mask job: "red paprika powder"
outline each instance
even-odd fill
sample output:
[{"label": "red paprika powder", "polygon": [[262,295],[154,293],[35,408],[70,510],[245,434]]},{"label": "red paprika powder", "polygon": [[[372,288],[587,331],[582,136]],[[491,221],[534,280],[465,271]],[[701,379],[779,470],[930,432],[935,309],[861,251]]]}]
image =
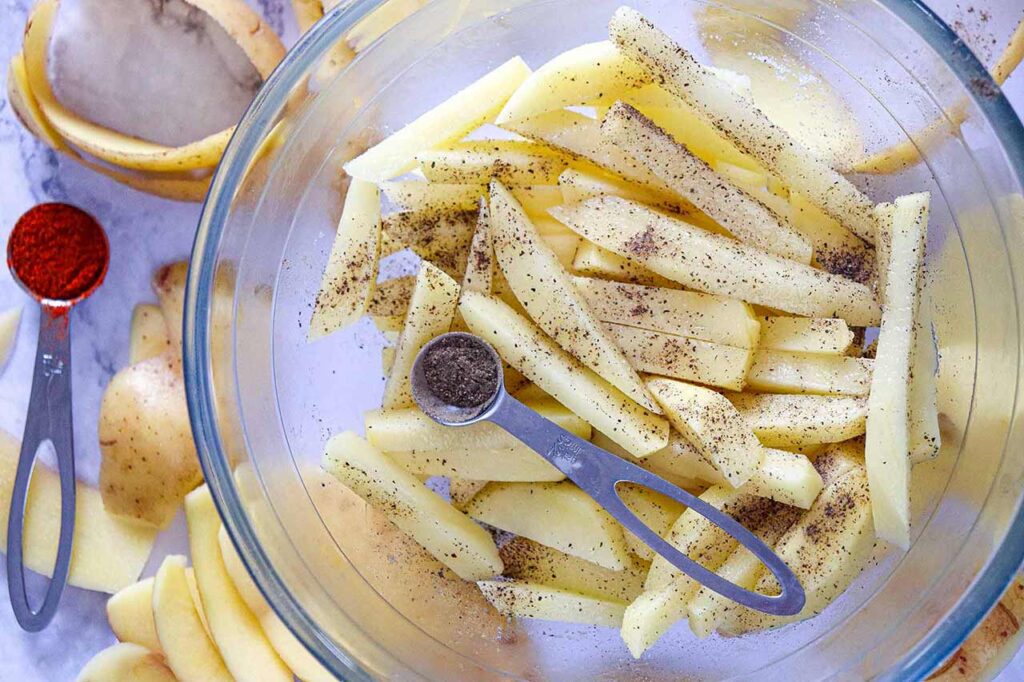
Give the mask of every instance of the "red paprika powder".
[{"label": "red paprika powder", "polygon": [[103,229],[92,216],[76,207],[61,203],[45,203],[32,208],[18,220],[8,240],[7,251],[8,266],[24,286],[40,300],[73,301],[88,293],[100,284],[105,274],[109,257],[109,245]]}]

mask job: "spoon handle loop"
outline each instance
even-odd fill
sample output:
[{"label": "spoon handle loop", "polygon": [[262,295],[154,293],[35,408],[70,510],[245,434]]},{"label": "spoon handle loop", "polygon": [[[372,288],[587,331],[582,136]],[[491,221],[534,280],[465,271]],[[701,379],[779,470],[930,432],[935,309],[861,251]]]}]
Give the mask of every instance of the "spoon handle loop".
[{"label": "spoon handle loop", "polygon": [[[742,605],[770,614],[784,616],[798,614],[805,604],[805,594],[793,571],[759,538],[730,516],[692,494],[645,470],[590,443],[561,428],[502,391],[484,417],[505,430],[545,458],[603,507],[622,525],[681,571],[721,595]],[[758,558],[776,578],[782,590],[778,596],[769,596],[738,586],[704,567],[681,552],[651,529],[624,504],[617,490],[617,484],[627,482],[644,486],[674,499],[692,509],[729,534]]]},{"label": "spoon handle loop", "polygon": [[[25,631],[38,632],[47,626],[54,616],[67,581],[71,562],[75,509],[75,481],[71,393],[70,318],[65,314],[58,314],[44,305],[41,311],[37,351],[27,418],[12,494],[7,533],[7,575],[10,599],[16,619]],[[26,508],[32,471],[41,445],[47,441],[51,442],[56,454],[60,484],[60,528],[55,562],[42,604],[37,611],[29,604],[26,588],[23,549]]]}]

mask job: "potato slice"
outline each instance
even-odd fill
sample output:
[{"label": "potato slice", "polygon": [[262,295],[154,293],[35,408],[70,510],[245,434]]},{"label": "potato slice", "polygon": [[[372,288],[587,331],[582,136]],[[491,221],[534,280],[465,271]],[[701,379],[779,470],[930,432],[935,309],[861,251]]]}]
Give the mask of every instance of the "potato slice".
[{"label": "potato slice", "polygon": [[16,340],[22,311],[21,307],[15,307],[0,312],[0,370],[3,369],[12,353]]},{"label": "potato slice", "polygon": [[119,643],[97,653],[82,669],[75,682],[177,682],[175,675],[167,665],[160,654],[131,643]]},{"label": "potato slice", "polygon": [[533,320],[563,348],[604,379],[645,408],[660,411],[629,362],[595,316],[550,248],[544,242],[523,210],[503,185],[495,181],[491,186],[491,223],[496,258],[514,293]]},{"label": "potato slice", "polygon": [[500,553],[505,566],[504,575],[519,581],[548,586],[593,597],[626,603],[632,600],[641,592],[646,569],[645,563],[634,560],[623,570],[615,571],[522,537],[517,537],[501,547]]},{"label": "potato slice", "polygon": [[156,630],[152,602],[154,579],[150,577],[127,586],[120,590],[109,598],[106,605],[107,618],[111,629],[119,641],[138,645],[157,653],[163,652]]},{"label": "potato slice", "polygon": [[833,354],[845,354],[854,340],[854,334],[844,320],[835,318],[807,318],[771,316],[761,319],[761,335],[759,347],[763,349],[798,352]]},{"label": "potato slice", "polygon": [[668,436],[668,424],[666,420],[640,406],[563,350],[530,321],[499,300],[473,292],[464,292],[459,308],[470,330],[493,345],[502,358],[558,401],[636,456],[642,457],[665,446]]},{"label": "potato slice", "polygon": [[197,583],[211,636],[217,647],[229,672],[237,679],[251,679],[291,681],[292,675],[271,646],[255,617],[243,602],[226,571],[219,547],[218,535],[221,522],[209,491],[205,486],[190,493],[185,500],[186,519],[188,524],[190,549]]},{"label": "potato slice", "polygon": [[807,196],[830,215],[867,242],[874,243],[875,221],[872,212],[872,202],[844,177],[809,152],[785,131],[770,120],[750,101],[741,96],[634,9],[623,7],[616,11],[609,25],[609,36],[620,50],[643,65],[667,90],[686,101],[742,151],[757,159],[765,168],[782,179],[787,186]]},{"label": "potato slice", "polygon": [[829,274],[797,262],[772,255],[697,228],[644,206],[616,197],[597,197],[577,205],[552,208],[552,215],[587,239],[622,256],[636,261],[655,272],[696,290],[737,298],[800,315],[820,317],[840,317],[855,326],[871,326],[880,320],[880,309],[869,287],[844,278]]},{"label": "potato slice", "polygon": [[530,539],[545,545],[616,571],[624,570],[631,562],[621,526],[596,501],[568,480],[557,483],[491,483],[466,505],[466,513],[479,521]]},{"label": "potato slice", "polygon": [[915,336],[908,397],[908,434],[911,462],[914,464],[932,459],[938,455],[941,439],[938,419],[937,396],[937,366],[938,362],[936,346],[932,334],[931,315],[927,308],[927,296],[920,302],[918,320],[915,326]]},{"label": "potato slice", "polygon": [[649,82],[649,77],[637,63],[627,58],[607,40],[594,43],[584,44],[556,56],[534,72],[516,91],[499,114],[496,121],[499,125],[514,120],[525,119],[573,105],[581,105],[589,102],[608,91],[636,87]]},{"label": "potato slice", "polygon": [[816,444],[840,442],[863,435],[866,427],[867,399],[861,397],[740,393],[727,396],[743,416],[762,444],[772,447],[790,448]]},{"label": "potato slice", "polygon": [[792,223],[796,230],[813,244],[815,264],[827,271],[864,284],[871,284],[875,277],[876,269],[874,252],[865,242],[833,218],[825,213],[799,193],[790,191],[789,200],[792,207]]},{"label": "potato slice", "polygon": [[322,466],[348,487],[387,515],[389,519],[463,579],[475,580],[500,574],[502,564],[491,536],[462,513],[436,495],[420,481],[354,434],[345,432],[334,437],[328,442]]},{"label": "potato slice", "polygon": [[710,389],[670,379],[654,378],[647,381],[647,387],[662,406],[672,426],[686,437],[711,462],[733,487],[739,487],[751,479],[761,468],[764,450],[746,421],[725,396]]},{"label": "potato slice", "polygon": [[459,296],[459,285],[441,270],[424,261],[421,265],[406,317],[405,324],[397,345],[394,363],[386,381],[382,402],[383,409],[394,409],[414,405],[409,379],[413,363],[422,347],[433,338],[448,332],[453,321]]},{"label": "potato slice", "polygon": [[[636,484],[624,483],[616,489],[620,498],[629,509],[646,525],[660,536],[664,536],[685,509],[681,503],[654,490]],[[625,538],[630,551],[637,557],[645,561],[652,560],[656,552],[629,530],[625,530]],[[640,589],[627,598],[627,602],[638,596]],[[640,580],[641,585],[646,570]]]},{"label": "potato slice", "polygon": [[386,316],[396,316],[404,318],[408,308],[416,282],[416,275],[410,275],[390,279],[378,282],[368,305],[367,313],[375,317]]},{"label": "potato slice", "polygon": [[919,285],[923,264],[930,198],[926,192],[897,198],[891,221],[880,219],[880,230],[889,233],[878,240],[888,242],[890,251],[884,293],[885,306],[878,338],[875,366],[870,386],[866,436],[865,458],[870,486],[875,532],[879,537],[906,549],[910,542],[910,447],[908,426],[910,370],[914,346],[914,329],[920,301]]},{"label": "potato slice", "polygon": [[508,616],[584,624],[606,627],[619,627],[626,604],[620,602],[585,595],[524,581],[478,581],[477,585],[486,598],[501,614]]},{"label": "potato slice", "polygon": [[309,326],[309,340],[320,338],[355,322],[366,312],[376,281],[380,254],[381,222],[379,191],[374,184],[356,179],[350,183],[331,252],[322,279]]},{"label": "potato slice", "polygon": [[465,505],[490,482],[461,478],[449,477],[449,495],[452,506],[464,512]]},{"label": "potato slice", "polygon": [[418,476],[444,476],[492,481],[519,482],[558,481],[565,479],[564,474],[536,453],[523,447],[513,447],[508,449],[489,449],[477,448],[472,451],[458,450],[426,450],[392,451],[386,453],[387,457],[409,472]]},{"label": "potato slice", "polygon": [[[170,341],[166,323],[159,306],[147,304],[139,304],[134,308],[130,328],[129,353],[129,364],[135,364],[162,354],[171,350]],[[0,367],[3,366],[2,338],[0,338]],[[0,319],[0,328],[4,324]]]},{"label": "potato slice", "polygon": [[749,305],[739,300],[702,293],[608,281],[592,278],[576,277],[573,281],[577,289],[584,297],[597,317],[602,321],[744,348],[756,348],[761,335],[760,326]]},{"label": "potato slice", "polygon": [[[552,221],[547,211],[552,207],[564,202],[561,189],[557,184],[539,184],[537,185],[513,186],[510,191],[536,226],[542,220]],[[568,171],[567,168],[559,177]],[[563,225],[562,230],[568,232]],[[543,234],[543,229],[538,229]]]},{"label": "potato slice", "polygon": [[747,390],[762,392],[835,395],[864,396],[868,394],[872,379],[872,371],[876,361],[868,359],[845,356],[767,350],[757,351],[747,376]]},{"label": "potato slice", "polygon": [[678,200],[674,200],[670,197],[641,186],[629,183],[612,175],[598,171],[590,172],[570,167],[559,176],[559,184],[564,204],[578,203],[594,196],[617,196],[634,201],[671,210],[678,210]]},{"label": "potato slice", "polygon": [[744,243],[774,254],[806,264],[811,260],[812,248],[788,222],[717,172],[634,108],[621,102],[614,105],[605,118],[601,128],[604,138],[639,162],[678,195],[685,198]]},{"label": "potato slice", "polygon": [[[512,458],[525,459],[525,454],[537,454],[498,426],[486,422],[454,429],[437,424],[416,407],[398,410],[376,410],[365,413],[365,426],[366,438],[371,445],[385,452],[423,451],[468,458],[476,457],[481,451],[499,451]],[[548,399],[528,400],[527,405],[548,420],[584,439],[589,440],[592,431],[590,425],[555,401]]]},{"label": "potato slice", "polygon": [[478,212],[472,211],[453,213],[421,212],[407,212],[388,215],[383,220],[383,228],[381,250],[382,257],[407,247],[424,260],[428,261],[455,279],[461,279],[465,270],[468,252],[476,224]]},{"label": "potato slice", "polygon": [[220,654],[207,633],[199,616],[189,589],[185,571],[185,557],[172,555],[165,558],[157,573],[153,587],[152,606],[154,620],[161,647],[168,665],[180,682],[203,682],[220,680],[228,682],[234,679],[228,671]]},{"label": "potato slice", "polygon": [[669,288],[680,288],[679,284],[647,269],[635,262],[598,246],[584,238],[579,246],[573,260],[573,270],[578,274],[621,282],[631,283]]},{"label": "potato slice", "polygon": [[490,294],[493,289],[495,263],[489,205],[485,200],[480,200],[477,223],[470,246],[466,269],[462,282],[462,291],[474,291],[485,294]]},{"label": "potato slice", "polygon": [[741,348],[690,338],[646,330],[624,325],[608,323],[604,325],[636,370],[736,390],[742,390],[754,355],[750,348]]},{"label": "potato slice", "polygon": [[455,213],[475,210],[481,198],[488,193],[485,184],[452,184],[425,182],[418,180],[397,180],[382,183],[379,188],[386,198],[403,211],[423,213]]},{"label": "potato slice", "polygon": [[563,170],[569,165],[570,158],[544,145],[518,140],[475,140],[455,144],[444,148],[418,153],[416,158],[424,175],[431,182],[470,184],[489,182],[492,178],[511,185],[525,185],[554,184]]},{"label": "potato slice", "polygon": [[521,58],[515,57],[481,78],[359,156],[345,164],[344,169],[350,176],[372,182],[379,183],[413,169],[416,155],[425,150],[437,148],[458,140],[495,116],[513,93],[529,76],[531,71]]}]

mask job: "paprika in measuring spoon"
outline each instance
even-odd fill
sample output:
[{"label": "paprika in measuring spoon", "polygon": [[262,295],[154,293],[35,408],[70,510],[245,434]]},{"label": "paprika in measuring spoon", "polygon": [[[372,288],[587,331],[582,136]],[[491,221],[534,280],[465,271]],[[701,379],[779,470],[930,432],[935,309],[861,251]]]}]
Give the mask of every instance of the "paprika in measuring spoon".
[{"label": "paprika in measuring spoon", "polygon": [[[7,578],[12,608],[21,627],[31,632],[42,630],[53,618],[69,576],[75,513],[75,481],[71,389],[70,312],[73,306],[90,295],[103,281],[109,261],[109,243],[101,226],[91,215],[66,203],[46,203],[31,209],[18,220],[7,242],[7,264],[18,283],[40,303],[42,312],[28,412],[12,494],[7,533]],[[41,446],[48,441],[52,444],[57,460],[61,494],[60,526],[56,559],[42,605],[34,610],[29,603],[26,590],[23,557],[23,534],[27,496],[33,465]]]}]

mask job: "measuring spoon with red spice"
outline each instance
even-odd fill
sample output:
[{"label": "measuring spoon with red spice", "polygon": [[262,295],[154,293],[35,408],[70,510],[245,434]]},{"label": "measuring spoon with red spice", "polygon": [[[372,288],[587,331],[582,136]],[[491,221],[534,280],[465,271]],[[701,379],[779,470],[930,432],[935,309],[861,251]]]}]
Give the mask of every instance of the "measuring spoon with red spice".
[{"label": "measuring spoon with red spice", "polygon": [[[10,235],[7,245],[8,266],[19,285],[41,304],[39,336],[29,404],[21,450],[12,493],[7,533],[7,577],[11,603],[16,618],[23,629],[34,633],[46,627],[54,617],[69,574],[75,516],[75,476],[71,388],[70,313],[72,308],[91,294],[103,282],[109,262],[109,243],[101,226],[91,215],[75,207],[61,203],[45,203],[32,208],[19,219]],[[51,442],[56,455],[61,493],[60,527],[56,559],[42,605],[36,610],[29,605],[25,582],[23,543],[26,503],[32,470],[41,445]]]}]

